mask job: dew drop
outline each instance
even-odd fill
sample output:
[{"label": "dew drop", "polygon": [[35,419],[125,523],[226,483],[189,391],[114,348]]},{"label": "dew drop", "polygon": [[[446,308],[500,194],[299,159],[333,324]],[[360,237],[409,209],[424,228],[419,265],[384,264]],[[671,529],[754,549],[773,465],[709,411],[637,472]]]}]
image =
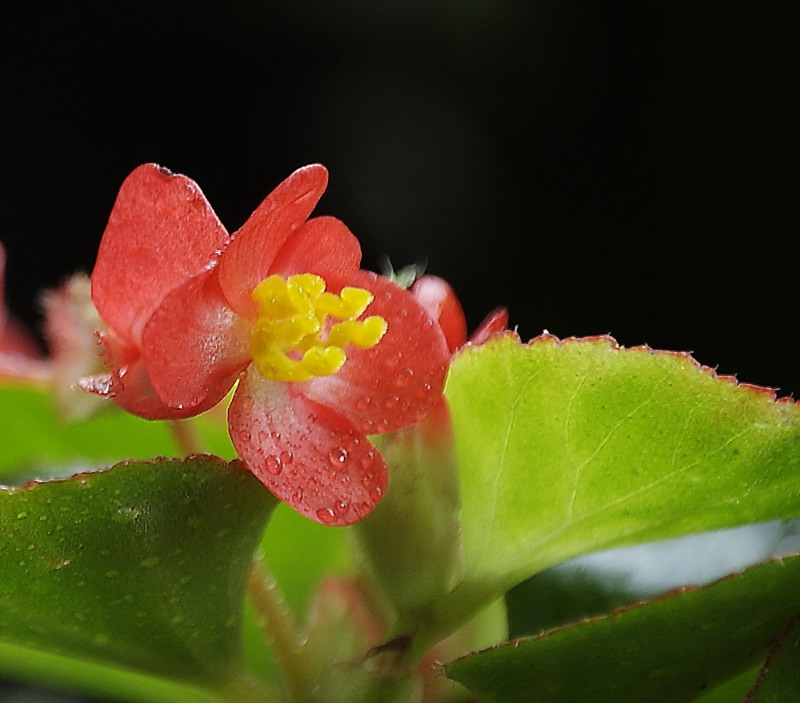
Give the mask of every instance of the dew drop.
[{"label": "dew drop", "polygon": [[330,523],[334,521],[336,517],[336,513],[333,508],[319,509],[316,514],[320,521],[324,523]]},{"label": "dew drop", "polygon": [[282,472],[283,466],[281,460],[277,457],[271,455],[266,457],[265,462],[265,467],[268,473],[274,475],[278,475]]},{"label": "dew drop", "polygon": [[407,368],[397,375],[394,380],[395,385],[400,388],[403,388],[408,386],[412,380],[414,375],[414,370],[411,368]]},{"label": "dew drop", "polygon": [[283,451],[280,455],[280,460],[284,465],[292,463],[294,457],[292,452],[287,451]]},{"label": "dew drop", "polygon": [[348,453],[346,449],[342,447],[338,447],[330,451],[329,456],[329,462],[334,466],[338,466],[342,465],[346,462],[348,457]]},{"label": "dew drop", "polygon": [[361,397],[356,403],[356,408],[361,411],[365,411],[370,407],[371,403],[371,398],[367,397]]},{"label": "dew drop", "polygon": [[382,488],[376,486],[369,490],[369,495],[372,500],[376,502],[380,500],[383,494]]},{"label": "dew drop", "polygon": [[374,429],[375,433],[380,434],[385,433],[388,429],[390,425],[389,424],[386,419],[375,422]]},{"label": "dew drop", "polygon": [[399,397],[396,395],[391,395],[385,400],[384,405],[385,410],[391,410],[395,408],[399,402]]},{"label": "dew drop", "polygon": [[351,477],[346,474],[342,474],[339,479],[341,484],[346,485],[350,484],[351,482]]},{"label": "dew drop", "polygon": [[424,399],[429,395],[431,391],[431,386],[429,383],[425,383],[420,389],[417,394],[417,398]]},{"label": "dew drop", "polygon": [[350,509],[350,504],[345,501],[340,500],[337,504],[337,510],[339,514],[346,514]]},{"label": "dew drop", "polygon": [[247,431],[243,430],[242,430],[238,432],[238,436],[241,441],[245,442],[249,442],[251,439],[251,433]]},{"label": "dew drop", "polygon": [[373,483],[374,477],[372,473],[368,473],[361,477],[361,481],[362,485],[366,488],[370,487]]},{"label": "dew drop", "polygon": [[[372,450],[368,450],[364,455],[361,461],[362,468],[369,468],[372,464],[375,458],[375,454]],[[368,474],[371,478],[372,474]]]},{"label": "dew drop", "polygon": [[302,500],[304,495],[304,491],[302,487],[298,487],[292,495],[293,502],[298,503]]}]

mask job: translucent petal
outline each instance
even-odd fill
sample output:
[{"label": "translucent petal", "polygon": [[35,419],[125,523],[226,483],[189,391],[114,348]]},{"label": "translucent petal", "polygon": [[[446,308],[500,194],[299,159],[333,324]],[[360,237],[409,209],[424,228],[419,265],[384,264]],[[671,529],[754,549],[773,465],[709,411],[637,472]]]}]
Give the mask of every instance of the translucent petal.
[{"label": "translucent petal", "polygon": [[334,410],[317,404],[297,392],[298,385],[264,380],[251,365],[240,382],[229,410],[229,422],[232,441],[239,455],[247,466],[271,492],[299,513],[317,522],[328,525],[343,526],[359,521],[369,514],[385,492],[387,485],[387,469],[380,454],[354,426]]}]

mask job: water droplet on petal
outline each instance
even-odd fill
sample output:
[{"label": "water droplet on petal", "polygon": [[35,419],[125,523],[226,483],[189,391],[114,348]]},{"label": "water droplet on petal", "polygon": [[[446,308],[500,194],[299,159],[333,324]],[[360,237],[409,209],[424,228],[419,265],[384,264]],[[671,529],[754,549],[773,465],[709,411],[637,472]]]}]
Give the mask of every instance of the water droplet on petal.
[{"label": "water droplet on petal", "polygon": [[350,509],[350,505],[345,501],[340,500],[337,505],[337,509],[338,514],[346,514]]},{"label": "water droplet on petal", "polygon": [[376,486],[369,490],[369,497],[374,501],[377,502],[381,499],[383,492],[381,488]]},{"label": "water droplet on petal", "polygon": [[330,523],[334,521],[336,517],[336,513],[333,508],[319,509],[316,514],[320,521],[324,523]]},{"label": "water droplet on petal", "polygon": [[342,447],[338,447],[330,451],[329,456],[329,462],[334,466],[339,466],[345,463],[348,457],[348,453],[346,449]]},{"label": "water droplet on petal", "polygon": [[265,467],[268,472],[273,475],[278,475],[283,471],[283,466],[281,460],[277,457],[270,455],[265,458]]},{"label": "water droplet on petal", "polygon": [[245,442],[249,442],[251,439],[251,433],[247,431],[243,430],[242,430],[238,432],[238,436],[241,441]]},{"label": "water droplet on petal", "polygon": [[407,387],[411,381],[414,375],[414,370],[411,368],[406,368],[405,370],[397,375],[394,380],[395,386],[402,388]]},{"label": "water droplet on petal", "polygon": [[356,403],[356,408],[360,411],[365,411],[370,407],[371,403],[371,398],[367,397],[361,397]]},{"label": "water droplet on petal", "polygon": [[283,451],[280,455],[280,460],[284,465],[292,463],[293,459],[293,453],[288,451]]},{"label": "water droplet on petal", "polygon": [[294,503],[298,503],[302,500],[304,495],[304,491],[302,487],[298,487],[292,494],[292,500]]},{"label": "water droplet on petal", "polygon": [[384,409],[389,410],[394,409],[397,405],[399,401],[399,396],[393,395],[387,398],[384,403]]}]

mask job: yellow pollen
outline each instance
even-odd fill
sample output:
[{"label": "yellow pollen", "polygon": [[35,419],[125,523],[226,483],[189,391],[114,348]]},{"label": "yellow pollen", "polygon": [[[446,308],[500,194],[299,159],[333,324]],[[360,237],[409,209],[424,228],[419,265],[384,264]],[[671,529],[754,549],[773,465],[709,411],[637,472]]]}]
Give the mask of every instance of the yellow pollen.
[{"label": "yellow pollen", "polygon": [[[387,323],[380,315],[358,320],[374,298],[368,290],[351,287],[343,288],[338,296],[325,290],[326,282],[315,274],[298,274],[285,279],[275,274],[260,282],[253,291],[252,298],[259,304],[259,316],[254,326],[250,343],[250,350],[254,363],[263,377],[270,380],[298,382],[335,373],[346,361],[345,347],[349,344],[365,349],[373,347],[381,340],[387,329]],[[328,317],[335,321],[329,325]]]}]

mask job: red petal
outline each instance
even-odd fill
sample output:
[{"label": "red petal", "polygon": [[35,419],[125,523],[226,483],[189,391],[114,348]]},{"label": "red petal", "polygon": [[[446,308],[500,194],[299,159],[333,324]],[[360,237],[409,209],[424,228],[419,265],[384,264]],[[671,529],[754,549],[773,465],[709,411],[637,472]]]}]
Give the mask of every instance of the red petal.
[{"label": "red petal", "polygon": [[454,291],[448,282],[439,277],[431,275],[424,275],[415,281],[410,290],[430,316],[437,320],[444,334],[451,353],[464,344],[467,338],[467,326],[463,309]]},{"label": "red petal", "polygon": [[222,289],[230,305],[238,314],[252,318],[256,315],[256,307],[251,298],[251,294],[256,285],[268,275],[275,258],[289,236],[303,224],[313,210],[324,191],[327,184],[327,170],[321,164],[312,164],[294,172],[271,192],[239,230],[221,258],[219,276]]},{"label": "red petal", "polygon": [[415,423],[429,411],[441,395],[450,356],[443,333],[410,292],[373,273],[358,271],[349,284],[370,290],[376,296],[364,314],[381,316],[388,322],[388,329],[382,340],[371,349],[347,348],[347,361],[339,371],[329,376],[315,378],[300,384],[303,393],[319,403],[337,409],[367,435],[391,432]]},{"label": "red petal", "polygon": [[469,338],[469,342],[474,345],[480,345],[484,343],[494,336],[503,332],[508,329],[509,314],[507,309],[503,307],[499,307],[488,314]]},{"label": "red petal", "polygon": [[146,375],[139,351],[112,334],[107,334],[99,336],[103,347],[103,356],[110,373],[80,379],[77,384],[85,390],[101,396],[112,398],[116,404],[132,414],[151,420],[179,419],[195,415],[212,407],[219,399],[201,406],[179,408],[169,407],[160,400],[153,390]]},{"label": "red petal", "polygon": [[385,492],[387,484],[387,468],[380,454],[357,429],[335,411],[316,404],[297,392],[295,385],[264,380],[252,366],[242,379],[229,409],[229,423],[232,441],[239,455],[247,466],[272,493],[302,515],[322,524],[342,526],[357,522],[369,514]]},{"label": "red petal", "polygon": [[211,269],[189,280],[169,294],[151,316],[144,329],[142,347],[150,383],[161,400],[171,407],[194,407],[214,397],[219,401],[232,386],[241,370],[250,362],[249,342],[250,325],[231,310],[219,286],[215,268]]},{"label": "red petal", "polygon": [[197,185],[185,176],[174,174],[154,164],[145,164],[134,170],[122,184],[101,242],[92,278],[92,298],[103,320],[118,334],[131,343],[139,340],[146,319],[167,293],[188,278],[203,270],[228,241],[228,235]]},{"label": "red petal", "polygon": [[301,226],[282,248],[272,265],[270,273],[286,276],[299,273],[311,273],[321,276],[326,282],[328,290],[338,293],[343,286],[348,283],[358,269],[361,258],[361,250],[359,242],[342,221],[332,217],[325,216],[312,219]]}]

